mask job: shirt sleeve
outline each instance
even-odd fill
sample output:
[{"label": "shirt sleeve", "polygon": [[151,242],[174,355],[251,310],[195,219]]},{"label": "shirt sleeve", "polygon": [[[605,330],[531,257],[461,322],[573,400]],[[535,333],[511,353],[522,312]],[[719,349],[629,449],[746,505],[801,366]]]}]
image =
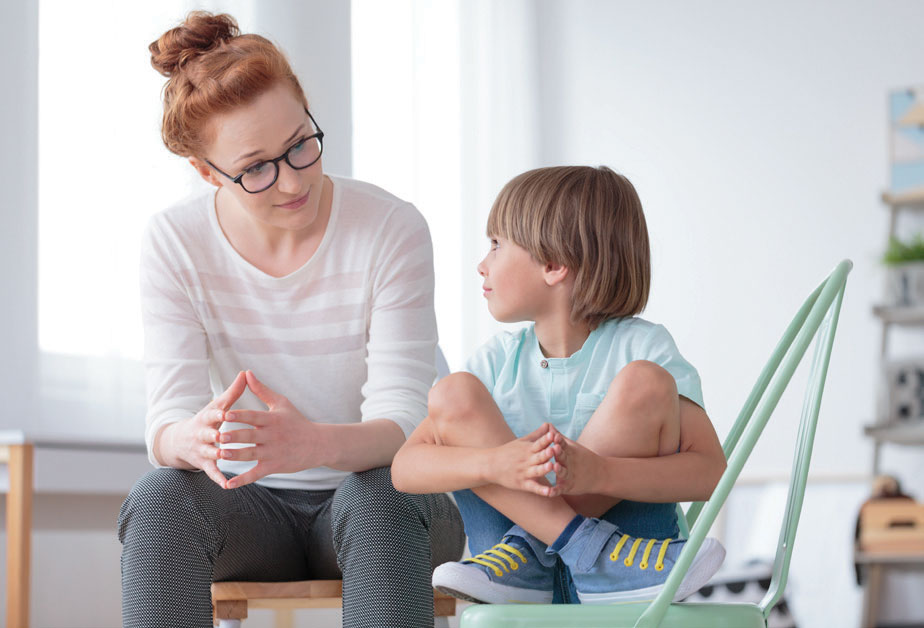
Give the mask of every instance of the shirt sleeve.
[{"label": "shirt sleeve", "polygon": [[470,357],[462,370],[476,376],[485,386],[493,396],[500,368],[504,362],[504,340],[510,337],[510,332],[502,332],[489,340],[476,350]]},{"label": "shirt sleeve", "polygon": [[705,408],[700,377],[696,370],[680,353],[674,340],[666,328],[661,325],[653,325],[643,342],[638,353],[638,359],[644,359],[657,363],[670,373],[675,379],[679,394],[691,400],[701,407]]},{"label": "shirt sleeve", "polygon": [[159,468],[165,466],[155,458],[153,450],[154,437],[162,426],[193,416],[211,400],[208,351],[206,335],[188,293],[171,261],[181,257],[172,245],[156,215],[149,224],[143,240],[140,264],[140,281],[142,320],[144,332],[144,362],[147,397],[147,409],[145,437],[150,463]]},{"label": "shirt sleeve", "polygon": [[392,212],[379,239],[379,254],[373,256],[371,310],[367,348],[367,380],[362,388],[363,399],[361,413],[363,421],[384,418],[392,420],[409,436],[427,414],[427,394],[436,377],[435,358],[437,332],[434,308],[434,279],[432,243],[425,219],[411,204],[398,207]]}]

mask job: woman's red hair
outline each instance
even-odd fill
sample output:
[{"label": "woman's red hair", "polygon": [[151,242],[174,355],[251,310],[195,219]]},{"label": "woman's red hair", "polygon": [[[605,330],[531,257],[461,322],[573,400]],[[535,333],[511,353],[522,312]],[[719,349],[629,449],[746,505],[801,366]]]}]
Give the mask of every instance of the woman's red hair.
[{"label": "woman's red hair", "polygon": [[195,11],[190,13],[182,24],[166,32],[149,46],[152,66],[169,79],[163,91],[164,108],[162,135],[166,148],[180,156],[204,156],[204,149],[211,139],[206,135],[208,122],[213,116],[249,103],[278,84],[288,84],[296,97],[307,106],[307,101],[298,80],[284,55],[272,42],[261,36],[253,34],[241,34],[236,21],[229,15]]}]

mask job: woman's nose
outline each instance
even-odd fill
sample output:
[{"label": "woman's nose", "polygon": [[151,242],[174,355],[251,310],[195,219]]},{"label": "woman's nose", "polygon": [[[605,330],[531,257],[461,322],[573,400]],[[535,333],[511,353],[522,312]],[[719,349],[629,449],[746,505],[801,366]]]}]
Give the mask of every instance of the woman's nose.
[{"label": "woman's nose", "polygon": [[287,193],[297,193],[301,191],[301,184],[299,172],[291,167],[284,160],[278,164],[280,169],[278,177],[277,185],[280,192]]}]

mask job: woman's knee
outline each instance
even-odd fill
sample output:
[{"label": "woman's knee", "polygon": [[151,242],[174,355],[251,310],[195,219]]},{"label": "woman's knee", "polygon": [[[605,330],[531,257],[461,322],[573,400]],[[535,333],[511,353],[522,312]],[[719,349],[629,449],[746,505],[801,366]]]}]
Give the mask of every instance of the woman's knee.
[{"label": "woman's knee", "polygon": [[426,513],[422,512],[414,496],[397,491],[392,484],[390,467],[383,467],[362,472],[350,474],[336,491],[331,506],[331,518],[335,541],[354,531],[364,535],[375,530],[385,531],[389,528],[423,524],[426,518]]},{"label": "woman's knee", "polygon": [[218,490],[222,490],[209,479],[206,474],[169,468],[151,470],[135,483],[121,507],[119,516],[118,529],[119,538],[123,543],[129,525],[135,520],[140,520],[145,527],[173,524],[173,520],[187,520],[195,513],[202,513],[212,498],[212,487]]}]

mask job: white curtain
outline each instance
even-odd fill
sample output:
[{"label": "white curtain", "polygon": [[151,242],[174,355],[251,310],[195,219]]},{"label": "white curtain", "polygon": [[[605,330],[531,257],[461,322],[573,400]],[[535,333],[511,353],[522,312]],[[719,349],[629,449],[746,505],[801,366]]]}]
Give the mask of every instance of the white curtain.
[{"label": "white curtain", "polygon": [[408,0],[384,3],[372,0],[352,0],[353,147],[355,177],[373,182],[415,204],[428,220],[435,248],[436,306],[441,345],[452,369],[458,369],[477,346],[502,327],[491,318],[484,304],[475,267],[488,248],[484,230],[490,206],[503,184],[516,174],[540,164],[539,154],[541,129],[538,121],[537,40],[535,3],[523,0],[501,2],[452,0],[442,1]]}]

